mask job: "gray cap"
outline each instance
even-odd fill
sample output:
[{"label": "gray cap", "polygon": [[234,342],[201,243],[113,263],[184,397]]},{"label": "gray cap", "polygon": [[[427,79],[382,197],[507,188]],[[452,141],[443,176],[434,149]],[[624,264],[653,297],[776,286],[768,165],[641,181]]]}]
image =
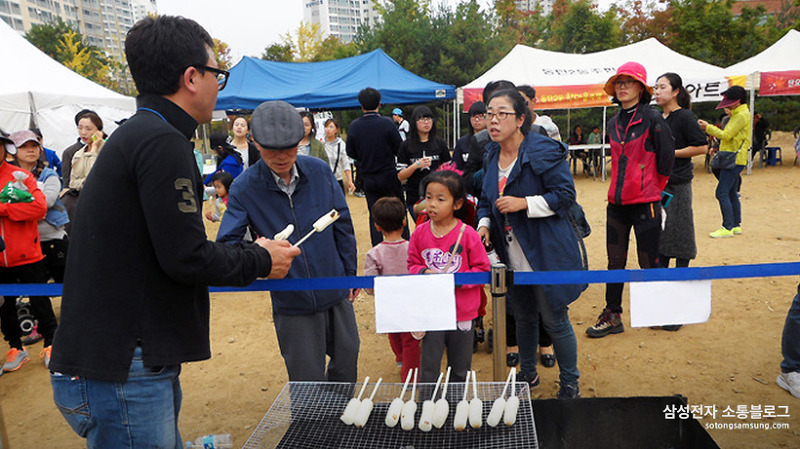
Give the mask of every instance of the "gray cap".
[{"label": "gray cap", "polygon": [[6,153],[13,155],[17,154],[17,149],[15,145],[13,140],[4,132],[0,129],[0,146],[4,147]]},{"label": "gray cap", "polygon": [[262,147],[267,150],[282,150],[294,148],[304,136],[305,132],[303,121],[297,110],[291,105],[283,101],[268,101],[259,105],[253,113],[252,118],[251,131],[253,139]]}]

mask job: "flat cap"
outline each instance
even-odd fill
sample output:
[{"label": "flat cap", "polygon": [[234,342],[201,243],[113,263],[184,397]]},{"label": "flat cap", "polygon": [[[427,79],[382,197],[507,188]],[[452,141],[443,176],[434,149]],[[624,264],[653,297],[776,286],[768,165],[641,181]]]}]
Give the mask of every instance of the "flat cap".
[{"label": "flat cap", "polygon": [[282,150],[294,148],[304,136],[305,132],[303,121],[297,110],[291,105],[283,101],[267,101],[257,107],[252,116],[251,132],[254,140],[262,147],[267,150]]}]

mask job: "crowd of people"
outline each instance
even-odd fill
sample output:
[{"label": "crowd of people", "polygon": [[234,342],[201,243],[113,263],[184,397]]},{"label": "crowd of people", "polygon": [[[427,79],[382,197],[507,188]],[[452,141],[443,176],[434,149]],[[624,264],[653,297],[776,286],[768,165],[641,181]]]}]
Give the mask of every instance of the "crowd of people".
[{"label": "crowd of people", "polygon": [[[583,217],[568,162],[569,149],[551,118],[535,113],[536,89],[503,81],[490,82],[469,110],[469,129],[452,151],[437,132],[437,115],[427,106],[415,106],[408,121],[399,107],[383,118],[380,92],[367,86],[357,95],[363,114],[351,123],[343,140],[337,119],[325,120],[323,140],[318,140],[313,114],[281,101],[263,102],[251,115],[232,117],[232,135],[217,132],[209,138],[218,166],[203,178],[201,157],[190,140],[198,124],[209,121],[215,100],[230,75],[216,66],[209,34],[192,20],[165,16],[140,20],[128,33],[125,52],[139,92],[137,112],[108,137],[98,114],[85,109],[75,116],[79,139],[58,158],[44,147],[37,129],[0,135],[0,221],[5,256],[0,267],[0,283],[45,283],[50,279],[64,283],[60,326],[48,297],[29,298],[44,344],[40,355],[50,370],[56,406],[89,447],[182,447],[177,421],[181,403],[180,364],[210,358],[208,285],[247,285],[258,277],[306,279],[313,285],[309,290],[271,292],[273,322],[290,381],[357,382],[360,337],[353,304],[359,289],[315,286],[313,279],[356,276],[358,258],[354,226],[345,197],[356,190],[356,178],[367,202],[371,246],[365,260],[366,275],[438,274],[489,271],[491,249],[513,271],[572,271],[585,269]],[[692,205],[693,157],[708,152],[706,134],[720,138],[718,197],[723,220],[713,239],[742,233],[737,183],[749,146],[749,113],[742,88],[730,87],[720,104],[732,117],[723,130],[695,117],[679,74],[665,73],[650,87],[644,66],[631,61],[619,67],[603,88],[620,108],[607,124],[612,159],[606,220],[607,269],[624,269],[633,229],[641,268],[685,267],[697,256]],[[580,398],[577,339],[568,311],[588,285],[581,283],[561,285],[515,285],[509,290],[508,366],[520,365],[517,379],[535,389],[539,384],[538,363],[559,369],[559,399]],[[389,334],[389,341],[402,377],[419,368],[422,382],[434,382],[445,356],[455,382],[466,379],[487,301],[483,285],[456,287],[456,319],[452,330]],[[800,371],[797,338],[800,321],[798,293],[784,329],[784,362],[778,384],[800,398]],[[24,347],[14,299],[6,297],[0,308],[1,330],[9,346],[0,374],[18,370],[31,359]],[[624,332],[621,283],[608,283],[602,313],[585,334],[595,339]],[[214,195],[206,219],[221,222],[216,242],[208,241],[202,219],[204,194]],[[570,133],[569,144],[601,143],[598,126],[586,138],[578,125]],[[338,218],[319,230],[318,219],[332,213]],[[318,233],[298,247],[292,246],[312,228]],[[288,223],[297,231],[278,240]],[[119,251],[119,236],[125,236],[125,251]],[[681,322],[662,327],[677,332]],[[409,216],[417,226],[409,233]]]}]

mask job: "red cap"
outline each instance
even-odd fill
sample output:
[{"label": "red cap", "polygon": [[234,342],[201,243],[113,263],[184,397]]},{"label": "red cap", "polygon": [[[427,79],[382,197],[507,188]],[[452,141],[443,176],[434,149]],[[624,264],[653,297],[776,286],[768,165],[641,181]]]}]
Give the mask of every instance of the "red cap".
[{"label": "red cap", "polygon": [[652,95],[653,91],[653,87],[647,84],[647,73],[645,68],[640,63],[630,61],[625,63],[618,68],[616,74],[610,77],[604,86],[604,90],[608,95],[613,96],[615,95],[615,91],[614,84],[617,78],[622,75],[626,75],[631,77],[642,84],[645,89]]}]

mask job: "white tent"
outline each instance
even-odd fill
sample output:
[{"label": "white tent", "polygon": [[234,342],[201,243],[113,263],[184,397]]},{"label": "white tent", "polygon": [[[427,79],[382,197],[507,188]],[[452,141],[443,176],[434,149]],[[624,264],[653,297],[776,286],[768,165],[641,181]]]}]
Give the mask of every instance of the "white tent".
[{"label": "white tent", "polygon": [[77,74],[43,53],[0,19],[0,60],[3,66],[0,70],[0,128],[7,132],[29,128],[32,122],[41,129],[45,139],[44,145],[60,154],[64,148],[75,142],[77,135],[74,119],[76,113],[85,108],[95,110],[103,120],[105,132],[110,133],[116,126],[113,121],[128,117],[135,112],[135,98],[120,95]]},{"label": "white tent", "polygon": [[647,71],[649,84],[654,84],[657,77],[666,72],[675,72],[681,75],[688,90],[693,96],[693,101],[711,101],[719,99],[721,94],[728,86],[724,70],[719,67],[696,60],[673,51],[653,37],[637,43],[609,50],[586,54],[576,54],[547,51],[520,45],[515,46],[501,61],[475,80],[463,87],[466,108],[470,91],[481,90],[490,81],[505,79],[517,84],[529,84],[536,88],[538,97],[540,89],[547,93],[548,88],[557,88],[551,92],[570,92],[571,97],[562,100],[576,100],[578,95],[586,96],[585,106],[578,105],[562,106],[558,98],[549,98],[552,102],[540,100],[542,108],[575,107],[588,107],[609,104],[600,87],[624,62],[633,61],[641,63]]},{"label": "white tent", "polygon": [[760,53],[750,58],[726,68],[725,71],[728,76],[738,76],[747,75],[747,80],[746,89],[759,89],[761,72],[774,72],[781,71],[800,70],[800,31],[792,29],[785,35],[771,46]]}]

